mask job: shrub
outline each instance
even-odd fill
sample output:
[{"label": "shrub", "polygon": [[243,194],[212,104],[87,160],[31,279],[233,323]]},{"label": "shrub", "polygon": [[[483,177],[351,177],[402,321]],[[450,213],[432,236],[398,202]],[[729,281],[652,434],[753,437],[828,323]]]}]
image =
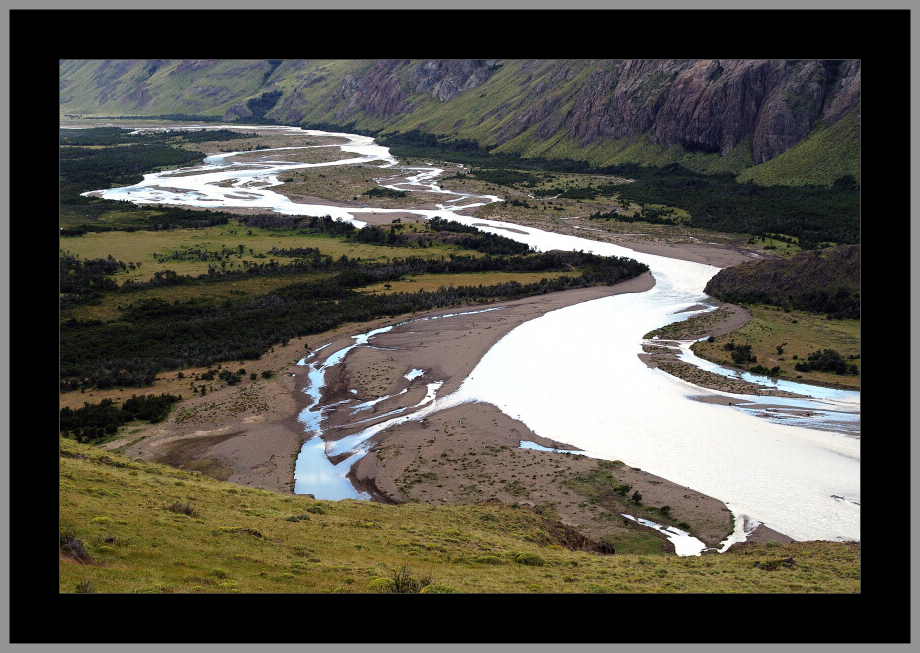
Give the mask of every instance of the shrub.
[{"label": "shrub", "polygon": [[737,365],[742,365],[749,362],[752,363],[757,362],[756,356],[752,354],[752,350],[751,345],[736,345],[730,350],[733,362]]},{"label": "shrub", "polygon": [[363,193],[369,197],[398,198],[402,198],[408,196],[408,192],[381,187],[375,187],[365,193]]},{"label": "shrub", "polygon": [[286,521],[293,522],[298,522],[310,520],[310,516],[306,514],[302,514],[300,515],[293,515],[285,518]]},{"label": "shrub", "polygon": [[424,576],[417,578],[413,577],[411,569],[405,564],[391,572],[391,577],[392,587],[391,592],[404,594],[407,593],[418,593],[425,587],[433,583],[431,576]]},{"label": "shrub", "polygon": [[372,592],[386,593],[390,593],[394,592],[392,580],[387,578],[379,577],[371,580],[368,585],[368,589]]},{"label": "shrub", "polygon": [[86,550],[82,541],[76,538],[74,534],[62,532],[59,537],[59,546],[61,553],[69,556],[78,562],[85,564],[92,564],[95,562]]},{"label": "shrub", "polygon": [[85,579],[78,582],[75,588],[75,593],[82,594],[95,593],[95,588],[92,582]]},{"label": "shrub", "polygon": [[795,364],[795,369],[799,371],[818,371],[831,372],[841,375],[858,375],[858,370],[857,366],[847,363],[840,353],[835,350],[829,349],[824,349],[813,352],[809,354],[806,361]]},{"label": "shrub", "polygon": [[482,555],[484,556],[479,556],[472,559],[473,562],[484,564],[498,565],[503,563],[502,559],[496,556],[492,555]]},{"label": "shrub", "polygon": [[515,563],[531,566],[542,566],[545,564],[545,560],[540,556],[536,554],[527,552],[514,553],[513,559]]},{"label": "shrub", "polygon": [[178,501],[166,507],[167,510],[192,517],[198,516],[197,511],[188,503],[183,503]]}]

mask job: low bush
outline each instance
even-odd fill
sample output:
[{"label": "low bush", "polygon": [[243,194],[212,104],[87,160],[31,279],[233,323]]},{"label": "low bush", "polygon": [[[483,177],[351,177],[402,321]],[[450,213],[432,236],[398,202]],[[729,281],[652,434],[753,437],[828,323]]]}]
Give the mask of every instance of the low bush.
[{"label": "low bush", "polygon": [[840,353],[832,349],[822,349],[809,354],[806,361],[795,364],[795,370],[807,372],[812,371],[831,372],[840,375],[858,375],[858,366],[847,363]]},{"label": "low bush", "polygon": [[310,520],[310,516],[306,514],[299,515],[293,515],[285,518],[286,521],[293,522],[297,522],[306,521]]},{"label": "low bush", "polygon": [[527,552],[514,553],[513,559],[515,563],[531,566],[541,566],[545,565],[545,560],[540,556],[536,554]]},{"label": "low bush", "polygon": [[192,517],[198,516],[197,511],[188,503],[183,503],[177,501],[166,507],[166,510],[180,514],[183,514]]},{"label": "low bush", "polygon": [[484,564],[497,565],[503,564],[504,561],[500,558],[496,556],[492,555],[482,555],[484,556],[479,556],[472,559],[473,562]]},{"label": "low bush", "polygon": [[368,589],[372,592],[379,593],[393,593],[393,581],[388,578],[379,577],[371,580],[368,585]]},{"label": "low bush", "polygon": [[392,585],[391,592],[403,594],[412,593],[419,593],[424,588],[432,584],[433,581],[430,575],[422,576],[417,578],[413,576],[412,572],[408,565],[405,564],[400,567],[392,571],[390,578]]}]

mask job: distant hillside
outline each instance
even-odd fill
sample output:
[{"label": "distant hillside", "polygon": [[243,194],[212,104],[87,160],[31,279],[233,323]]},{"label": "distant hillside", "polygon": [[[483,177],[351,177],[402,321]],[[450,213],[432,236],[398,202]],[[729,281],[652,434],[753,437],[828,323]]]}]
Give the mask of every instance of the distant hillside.
[{"label": "distant hillside", "polygon": [[216,481],[197,473],[135,460],[95,447],[61,439],[61,523],[60,588],[62,592],[165,593],[360,593],[393,591],[394,572],[408,563],[409,575],[400,577],[404,590],[431,593],[625,593],[646,592],[859,593],[859,544],[822,542],[737,546],[727,554],[687,558],[661,554],[601,554],[577,550],[578,538],[557,523],[532,510],[491,503],[473,506],[391,505],[360,501],[321,501]]},{"label": "distant hillside", "polygon": [[390,133],[414,130],[473,141],[496,151],[534,157],[582,159],[598,166],[629,162],[660,166],[676,162],[697,171],[739,173],[762,184],[828,184],[845,174],[858,178],[860,62],[848,60],[465,60],[62,60],[60,67],[61,114],[100,116],[184,114],[250,122],[262,120],[292,124],[333,125]]},{"label": "distant hillside", "polygon": [[834,317],[860,318],[860,245],[846,245],[837,247],[803,252],[790,258],[746,263],[721,270],[710,280],[705,289],[705,293],[725,301],[735,303],[763,303],[828,314]]}]

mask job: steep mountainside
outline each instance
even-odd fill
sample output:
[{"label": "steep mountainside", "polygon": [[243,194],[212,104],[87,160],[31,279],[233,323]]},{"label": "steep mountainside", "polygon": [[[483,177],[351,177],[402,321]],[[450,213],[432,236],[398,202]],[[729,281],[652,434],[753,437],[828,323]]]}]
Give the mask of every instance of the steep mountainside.
[{"label": "steep mountainside", "polygon": [[742,173],[760,183],[829,183],[846,173],[858,177],[858,144],[860,62],[843,60],[468,60],[129,60],[61,61],[61,113],[89,115],[131,115],[192,114],[247,121],[262,119],[293,124],[336,124],[388,133],[413,129],[475,141],[482,145],[528,156],[583,159],[599,165],[628,162],[660,165],[677,161],[697,171]]},{"label": "steep mountainside", "polygon": [[836,317],[856,318],[860,317],[860,259],[861,247],[857,245],[846,245],[832,248],[803,252],[787,259],[752,262],[723,269],[710,280],[705,289],[706,293],[728,302],[765,303],[831,314]]}]

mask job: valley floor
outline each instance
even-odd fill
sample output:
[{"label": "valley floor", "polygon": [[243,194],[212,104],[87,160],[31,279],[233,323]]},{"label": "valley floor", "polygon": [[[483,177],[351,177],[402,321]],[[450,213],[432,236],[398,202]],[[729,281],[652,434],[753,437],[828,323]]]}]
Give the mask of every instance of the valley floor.
[{"label": "valley floor", "polygon": [[[190,490],[171,491],[180,499],[209,505],[195,516],[179,515],[146,499],[146,509],[156,510],[156,530],[174,546],[179,531],[217,538],[203,548],[224,559],[233,573],[207,567],[205,558],[188,566],[195,571],[152,567],[141,582],[134,558],[142,555],[128,524],[110,516],[107,489],[64,480],[67,523],[97,544],[100,568],[63,559],[62,591],[80,577],[113,591],[367,591],[367,581],[384,574],[406,555],[417,555],[448,586],[458,591],[649,591],[858,591],[858,545],[821,543],[797,544],[763,524],[737,552],[683,563],[673,556],[635,557],[674,551],[663,535],[621,517],[625,513],[684,529],[714,548],[733,530],[731,514],[722,502],[636,468],[571,454],[520,448],[521,441],[567,450],[571,446],[543,438],[490,404],[466,403],[383,431],[371,441],[371,450],[352,470],[350,479],[384,503],[325,502],[292,495],[294,463],[308,434],[298,417],[307,405],[308,368],[295,363],[314,350],[318,361],[351,343],[354,335],[405,319],[399,316],[354,324],[276,346],[259,360],[245,362],[246,373],[259,378],[181,401],[164,423],[130,426],[103,447],[136,460],[123,465],[145,477],[147,485],[190,485]],[[555,309],[619,293],[645,292],[655,285],[648,273],[615,286],[584,288],[494,304],[502,309],[439,321],[412,322],[374,338],[374,346],[356,349],[327,376],[321,403],[326,407],[347,399],[362,403],[390,395],[363,413],[344,408],[327,413],[323,427],[328,442],[350,435],[424,399],[427,381],[443,381],[439,397],[455,391],[493,344],[515,327]],[[697,230],[615,224],[578,215],[520,217],[511,206],[497,203],[478,209],[476,215],[621,245],[637,251],[724,267],[758,258],[764,253],[724,234],[703,235]],[[496,546],[465,530],[469,519],[515,524],[514,510],[522,511],[544,535],[505,533],[510,541]],[[352,166],[337,179],[329,206],[364,205],[363,189],[378,187],[367,168]],[[611,570],[588,576],[537,573],[514,556],[537,545],[544,564],[591,568],[612,564]],[[318,169],[278,189],[297,202],[314,202],[328,183]],[[107,462],[68,442],[71,481]],[[188,377],[204,369],[164,373],[151,391],[169,392],[190,386]],[[134,390],[63,394],[62,406],[108,398],[125,399]],[[460,527],[430,533],[414,530],[413,519],[423,513],[439,523],[443,516]],[[733,312],[718,327],[720,336],[746,324],[751,315]],[[566,550],[573,536],[584,546],[617,551],[615,558]],[[266,572],[262,555],[276,545],[293,549],[275,556],[280,573]],[[773,554],[779,559],[768,573],[744,556]],[[372,207],[404,209],[402,199],[376,199]],[[734,576],[726,583],[704,581],[712,568]],[[244,495],[247,503],[210,501],[220,493]],[[401,215],[361,214],[361,219],[376,225]],[[429,312],[428,316],[483,309],[477,305]],[[489,570],[481,577],[447,566],[458,562],[466,568]],[[677,376],[657,351],[646,357]],[[323,542],[331,536],[342,540],[331,555]],[[172,471],[142,462],[165,463],[191,473]],[[403,541],[393,529],[423,536]],[[407,372],[417,369],[426,374],[407,383]],[[229,481],[253,489],[218,486],[217,481]],[[312,523],[328,530],[303,535]],[[368,550],[382,560],[370,567]],[[444,201],[433,194],[425,194],[424,202]],[[781,565],[780,554],[799,561]],[[257,376],[270,369],[273,379]]]}]

